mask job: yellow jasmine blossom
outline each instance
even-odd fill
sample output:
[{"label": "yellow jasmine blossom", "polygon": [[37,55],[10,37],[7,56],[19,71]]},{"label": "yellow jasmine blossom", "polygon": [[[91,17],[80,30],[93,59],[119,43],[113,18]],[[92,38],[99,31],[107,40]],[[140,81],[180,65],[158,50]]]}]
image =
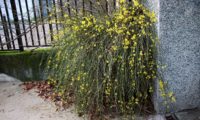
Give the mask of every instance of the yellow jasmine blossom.
[{"label": "yellow jasmine blossom", "polygon": [[139,2],[136,0],[132,1],[134,2],[134,6],[139,6]]},{"label": "yellow jasmine blossom", "polygon": [[116,51],[117,50],[117,46],[113,45],[115,46],[112,46],[112,50]]},{"label": "yellow jasmine blossom", "polygon": [[128,39],[125,39],[124,44],[126,46],[128,46],[130,43]]}]

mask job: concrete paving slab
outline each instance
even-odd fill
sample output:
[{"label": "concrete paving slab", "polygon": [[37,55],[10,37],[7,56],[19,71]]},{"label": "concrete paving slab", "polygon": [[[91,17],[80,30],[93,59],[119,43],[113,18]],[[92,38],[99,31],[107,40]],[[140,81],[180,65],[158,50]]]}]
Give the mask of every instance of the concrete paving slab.
[{"label": "concrete paving slab", "polygon": [[78,117],[73,108],[73,107],[64,111],[58,111],[57,113],[55,105],[51,102],[49,101],[45,101],[41,98],[37,96],[37,93],[33,90],[26,92],[18,85],[22,83],[20,82],[0,82],[0,120],[83,120],[83,118]]},{"label": "concrete paving slab", "polygon": [[176,118],[179,120],[200,120],[200,109],[195,109],[191,110],[187,110],[182,112],[175,113]]},{"label": "concrete paving slab", "polygon": [[6,74],[2,73],[0,73],[0,82],[6,82],[19,81],[19,80]]}]

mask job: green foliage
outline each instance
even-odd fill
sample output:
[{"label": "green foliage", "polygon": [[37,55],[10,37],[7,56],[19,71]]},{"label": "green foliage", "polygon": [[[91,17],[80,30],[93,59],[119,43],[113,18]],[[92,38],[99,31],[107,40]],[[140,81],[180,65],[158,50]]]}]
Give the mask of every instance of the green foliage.
[{"label": "green foliage", "polygon": [[78,113],[84,113],[92,112],[100,115],[105,113],[108,111],[129,115],[135,112],[140,111],[150,104],[154,86],[153,85],[153,80],[155,80],[157,75],[157,66],[155,58],[156,52],[156,46],[157,40],[156,35],[154,32],[154,24],[156,21],[155,13],[151,12],[141,4],[135,0],[133,6],[128,6],[121,0],[119,9],[109,16],[107,15],[96,16],[89,14],[83,17],[77,16],[71,16],[65,15],[63,23],[64,27],[55,38],[57,40],[54,45],[55,52],[50,56],[48,68],[49,72],[49,78],[51,83],[55,84],[57,92],[61,94],[64,100],[67,100],[69,91],[73,91],[75,98],[75,103]]}]

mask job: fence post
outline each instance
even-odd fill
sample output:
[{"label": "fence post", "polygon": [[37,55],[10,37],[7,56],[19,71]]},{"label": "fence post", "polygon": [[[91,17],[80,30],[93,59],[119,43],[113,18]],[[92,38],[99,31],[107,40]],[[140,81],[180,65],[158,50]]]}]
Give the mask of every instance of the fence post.
[{"label": "fence post", "polygon": [[28,46],[28,41],[26,33],[26,29],[25,25],[23,12],[21,2],[21,0],[18,0],[20,12],[21,14],[21,19],[23,28],[23,32],[26,34],[24,34],[26,46]]},{"label": "fence post", "polygon": [[3,16],[1,9],[1,5],[0,7],[0,11],[1,23],[3,27],[4,34],[6,42],[7,47],[8,51],[11,47],[10,42],[9,32],[8,31],[7,24],[5,16]]},{"label": "fence post", "polygon": [[47,44],[47,42],[45,29],[44,16],[44,11],[43,6],[44,8],[43,4],[44,6],[43,2],[45,1],[39,0],[39,5],[41,18],[42,25],[43,33],[45,44],[46,46]]},{"label": "fence post", "polygon": [[[46,0],[46,8],[48,17],[49,27],[50,31],[51,41],[53,41],[53,28],[51,23],[49,22],[51,21],[49,7],[49,2],[50,1]],[[63,12],[62,10],[61,12]]]},{"label": "fence post", "polygon": [[78,15],[78,7],[77,0],[75,0],[75,4],[74,2],[75,5],[76,15]]},{"label": "fence post", "polygon": [[34,41],[32,27],[31,22],[30,18],[31,20],[29,10],[28,2],[29,1],[25,0],[26,11],[27,13],[28,23],[30,31],[30,34],[32,42],[32,46],[34,46]]},{"label": "fence post", "polygon": [[55,0],[53,0],[53,5],[54,9],[53,13],[54,11],[55,17],[56,27],[57,33],[59,33],[58,26],[58,21],[57,23],[58,19],[57,13],[57,9],[56,6],[57,8]]},{"label": "fence post", "polygon": [[7,48],[9,51],[11,48],[11,41],[9,35],[7,24],[6,17],[4,16],[3,15],[2,20],[3,28],[6,42]]},{"label": "fence post", "polygon": [[82,8],[83,10],[82,11],[84,17],[85,14],[85,0],[82,0]]},{"label": "fence post", "polygon": [[15,0],[12,0],[10,1],[13,15],[15,28],[16,29],[16,33],[18,41],[19,46],[19,50],[22,51],[24,50],[22,40],[20,28],[19,22],[18,15],[16,7]]},{"label": "fence post", "polygon": [[[7,19],[6,23],[8,23],[8,28],[10,29],[8,29],[10,32],[10,36],[12,41],[13,47],[14,50],[15,48],[15,44],[13,40],[14,40],[13,35],[11,22],[10,17],[9,8],[7,4],[7,1],[9,0],[4,0],[4,3],[6,15],[4,15],[8,18]],[[7,26],[7,25],[6,24],[6,26]],[[8,34],[9,36],[9,33]],[[9,37],[9,39],[10,39],[10,38]],[[10,42],[10,44],[11,44],[11,43]]]},{"label": "fence post", "polygon": [[0,36],[0,40],[1,50],[4,50],[2,42],[1,35]]},{"label": "fence post", "polygon": [[37,18],[37,14],[36,9],[35,2],[36,1],[32,0],[33,10],[35,22],[37,35],[39,47],[41,45],[40,38],[39,30],[39,26]]}]

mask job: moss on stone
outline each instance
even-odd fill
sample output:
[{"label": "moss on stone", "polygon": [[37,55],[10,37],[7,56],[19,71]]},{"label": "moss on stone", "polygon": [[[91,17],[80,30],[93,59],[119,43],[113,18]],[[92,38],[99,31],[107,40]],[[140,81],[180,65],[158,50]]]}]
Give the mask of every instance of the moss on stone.
[{"label": "moss on stone", "polygon": [[1,51],[0,54],[0,71],[1,73],[5,73],[17,78],[23,81],[32,80],[41,80],[46,79],[44,70],[46,62],[48,55],[51,50],[52,49],[39,49],[32,51],[28,50],[23,52],[13,51]]}]

